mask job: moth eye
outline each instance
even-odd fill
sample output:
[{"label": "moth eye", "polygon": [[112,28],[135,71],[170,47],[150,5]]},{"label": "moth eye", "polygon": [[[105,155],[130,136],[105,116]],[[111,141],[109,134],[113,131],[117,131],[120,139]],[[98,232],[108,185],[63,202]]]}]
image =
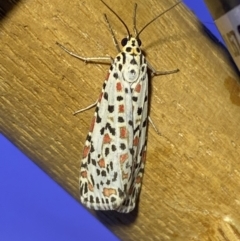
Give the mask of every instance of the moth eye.
[{"label": "moth eye", "polygon": [[141,46],[141,41],[142,40],[138,39],[137,40],[139,47]]},{"label": "moth eye", "polygon": [[123,47],[127,44],[128,40],[128,38],[123,38],[121,42],[121,44]]}]

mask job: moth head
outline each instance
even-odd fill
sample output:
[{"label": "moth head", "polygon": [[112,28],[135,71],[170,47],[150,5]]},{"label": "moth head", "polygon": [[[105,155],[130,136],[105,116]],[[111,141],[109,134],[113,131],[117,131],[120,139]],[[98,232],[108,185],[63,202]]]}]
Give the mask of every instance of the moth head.
[{"label": "moth head", "polygon": [[129,37],[126,37],[122,39],[121,43],[122,47],[125,47],[127,45],[131,45],[133,47],[140,47],[141,45],[141,40],[139,38],[135,38],[130,35]]}]

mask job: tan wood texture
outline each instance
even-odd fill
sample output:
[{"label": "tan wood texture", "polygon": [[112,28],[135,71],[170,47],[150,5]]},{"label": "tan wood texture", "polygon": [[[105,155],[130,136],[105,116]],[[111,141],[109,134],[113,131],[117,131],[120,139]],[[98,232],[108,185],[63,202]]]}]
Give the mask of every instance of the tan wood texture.
[{"label": "tan wood texture", "polygon": [[[168,70],[179,68],[180,72],[172,75],[155,77],[151,80],[151,102],[150,115],[162,135],[158,135],[149,125],[147,160],[139,206],[135,211],[129,214],[121,214],[114,212],[98,212],[94,214],[122,240],[240,240],[240,234],[240,112],[240,90],[238,82],[239,77],[233,68],[226,52],[206,35],[192,12],[180,4],[148,27],[141,35],[144,50],[149,61],[157,70]],[[3,134],[7,137],[75,198],[79,200],[78,182],[80,159],[85,139],[94,111],[92,109],[76,116],[72,116],[73,112],[95,102],[99,95],[108,69],[108,65],[94,64],[86,64],[68,55],[56,45],[55,40],[83,56],[103,56],[110,55],[114,57],[117,53],[102,14],[107,13],[118,39],[122,39],[127,34],[122,25],[99,0],[88,1],[78,0],[67,1],[59,0],[23,1],[0,1],[1,12],[0,35],[1,39],[0,58],[0,127]],[[139,29],[156,15],[174,4],[174,0],[154,1],[138,0],[137,25]],[[123,18],[131,30],[134,0],[113,1],[105,0]]]}]

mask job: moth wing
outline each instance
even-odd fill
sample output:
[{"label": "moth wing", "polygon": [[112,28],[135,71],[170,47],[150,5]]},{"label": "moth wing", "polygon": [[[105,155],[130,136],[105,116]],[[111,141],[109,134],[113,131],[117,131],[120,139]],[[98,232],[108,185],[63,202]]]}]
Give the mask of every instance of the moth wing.
[{"label": "moth wing", "polygon": [[120,159],[123,158],[121,150],[119,148],[119,134],[117,109],[115,108],[119,108],[119,103],[118,96],[124,97],[119,89],[121,85],[120,81],[113,77],[114,71],[109,71],[109,78],[104,82],[103,90],[98,102],[90,130],[85,144],[81,166],[80,175],[80,195],[81,202],[89,208],[93,208],[97,210],[114,210],[121,206],[124,199],[124,190],[121,175]]},{"label": "moth wing", "polygon": [[[143,174],[145,162],[146,154],[146,144],[147,140],[146,137],[148,117],[148,84],[147,65],[143,64],[142,67],[138,82],[133,86],[131,97],[131,102],[126,102],[126,110],[127,116],[131,113],[132,115],[132,129],[128,124],[129,129],[128,132],[132,131],[131,142],[129,145],[129,153],[131,158],[128,163],[131,163],[131,168],[128,168],[129,172],[130,172],[129,177],[126,183],[124,181],[124,185],[127,185],[126,197],[123,203],[117,211],[122,212],[129,212],[134,209],[140,193]],[[130,109],[132,109],[132,114],[130,110]]]}]

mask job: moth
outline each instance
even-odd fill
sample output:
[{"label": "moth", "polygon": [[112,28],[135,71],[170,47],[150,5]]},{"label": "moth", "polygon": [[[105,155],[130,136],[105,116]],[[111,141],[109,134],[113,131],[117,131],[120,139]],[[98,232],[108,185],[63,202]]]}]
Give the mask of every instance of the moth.
[{"label": "moth", "polygon": [[156,71],[146,59],[141,50],[141,41],[139,36],[146,27],[162,15],[181,2],[178,2],[149,22],[138,33],[136,27],[136,13],[137,5],[135,4],[133,25],[135,36],[131,35],[127,26],[119,16],[103,1],[101,1],[121,22],[124,26],[127,32],[127,37],[123,38],[121,42],[122,47],[121,51],[106,14],[105,18],[113,38],[114,43],[119,53],[113,60],[111,57],[97,57],[87,58],[79,56],[68,50],[63,46],[57,43],[61,48],[71,55],[87,62],[111,61],[111,65],[103,85],[101,94],[97,102],[90,106],[75,113],[78,113],[97,105],[89,132],[87,136],[83,152],[80,170],[80,200],[87,208],[98,210],[114,210],[124,213],[128,213],[134,209],[139,198],[143,176],[146,157],[147,131],[148,121],[148,105],[149,95],[148,91],[149,81],[148,70],[152,71],[152,75],[162,75],[176,73],[178,69],[170,71]]}]

